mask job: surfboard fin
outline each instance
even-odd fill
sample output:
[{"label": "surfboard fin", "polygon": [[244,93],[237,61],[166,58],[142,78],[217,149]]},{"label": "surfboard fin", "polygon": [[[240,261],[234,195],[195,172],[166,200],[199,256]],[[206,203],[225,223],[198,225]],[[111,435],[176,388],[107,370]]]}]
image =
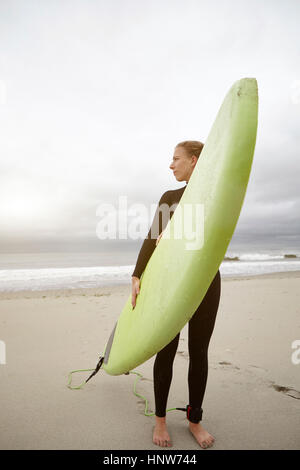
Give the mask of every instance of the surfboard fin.
[{"label": "surfboard fin", "polygon": [[86,381],[86,384],[94,375],[98,374],[97,373],[100,369],[102,365],[104,358],[104,356],[100,356],[99,360],[94,371],[93,372],[88,378]]}]

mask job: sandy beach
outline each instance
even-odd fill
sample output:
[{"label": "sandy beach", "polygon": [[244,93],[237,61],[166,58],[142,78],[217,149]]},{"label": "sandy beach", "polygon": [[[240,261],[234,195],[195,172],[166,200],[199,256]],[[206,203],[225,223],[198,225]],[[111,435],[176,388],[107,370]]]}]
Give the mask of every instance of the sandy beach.
[{"label": "sandy beach", "polygon": [[[6,364],[0,364],[1,389],[0,449],[127,449],[164,450],[151,442],[155,416],[144,416],[145,402],[132,393],[136,375],[110,376],[101,370],[82,390],[71,390],[67,387],[69,371],[94,368],[131,290],[130,284],[88,289],[4,293],[0,293],[0,340],[6,344]],[[203,406],[203,426],[216,437],[212,449],[300,449],[300,364],[292,363],[292,343],[300,338],[300,271],[250,277],[222,278],[222,292],[216,323],[209,350],[209,376]],[[173,371],[173,377],[167,408],[186,407],[188,398],[187,374],[189,361],[187,338],[188,324],[182,329]],[[167,415],[168,428],[173,444],[172,450],[201,450],[197,443],[189,432],[185,412],[171,410]],[[153,375],[154,356],[135,370],[144,376],[137,384],[137,392],[148,399],[150,412],[154,412]],[[84,372],[73,375],[73,385],[79,385],[90,373]]]}]

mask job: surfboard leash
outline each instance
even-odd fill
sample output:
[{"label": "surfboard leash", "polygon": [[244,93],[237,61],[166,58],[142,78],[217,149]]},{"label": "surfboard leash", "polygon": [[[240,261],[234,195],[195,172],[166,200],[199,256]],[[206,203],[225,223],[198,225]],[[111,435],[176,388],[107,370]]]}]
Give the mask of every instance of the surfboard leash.
[{"label": "surfboard leash", "polygon": [[[145,416],[153,416],[156,414],[154,413],[149,413],[147,412],[148,408],[148,401],[145,397],[141,395],[136,392],[136,384],[139,379],[141,380],[143,377],[143,375],[139,373],[134,371],[130,371],[129,373],[131,374],[135,374],[138,376],[136,380],[135,380],[133,393],[137,396],[141,398],[145,401],[145,408],[144,412]],[[172,411],[175,410],[180,410],[186,412],[187,410],[187,408],[181,408],[177,407],[175,408],[171,408],[166,410],[166,412]]]},{"label": "surfboard leash", "polygon": [[[95,369],[85,369],[75,370],[70,372],[68,378],[69,376],[69,381],[67,385],[68,387],[69,388],[73,390],[77,389],[81,389],[93,376],[97,374],[97,373],[100,369],[103,363],[104,357],[104,355],[99,357],[99,360],[97,364]],[[73,373],[82,372],[91,372],[89,371],[93,371],[92,373],[81,385],[74,387],[71,386],[72,376]]]},{"label": "surfboard leash", "polygon": [[[71,390],[75,390],[83,388],[83,387],[93,376],[97,374],[103,364],[104,356],[100,356],[97,364],[95,369],[82,369],[71,371],[69,374],[69,380],[67,385]],[[136,387],[137,381],[142,379],[143,375],[135,371],[131,371],[123,375],[134,374],[138,376],[135,381],[133,389],[133,393],[138,397],[143,399],[145,401],[145,405],[144,416],[154,416],[156,413],[148,413],[148,401],[145,397],[141,395],[136,392]],[[78,386],[71,386],[72,378],[72,373],[83,372],[89,372],[93,371],[87,379],[83,383]],[[167,412],[175,410],[180,410],[186,412],[188,408],[180,408],[171,408],[165,411]]]}]

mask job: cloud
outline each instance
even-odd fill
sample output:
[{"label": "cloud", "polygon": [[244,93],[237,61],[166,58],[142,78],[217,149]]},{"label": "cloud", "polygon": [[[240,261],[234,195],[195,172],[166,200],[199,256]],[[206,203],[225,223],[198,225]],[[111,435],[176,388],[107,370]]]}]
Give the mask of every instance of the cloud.
[{"label": "cloud", "polygon": [[93,236],[97,221],[95,211],[100,201],[115,203],[119,195],[127,195],[130,203],[156,204],[164,191],[183,186],[173,178],[169,168],[173,149],[180,140],[195,139],[205,141],[224,96],[234,81],[245,76],[257,77],[259,89],[259,126],[254,160],[246,197],[236,234],[252,234],[253,240],[258,232],[269,237],[274,233],[295,240],[300,232],[297,217],[299,213],[299,120],[300,104],[297,100],[295,85],[300,78],[300,65],[298,60],[299,28],[299,2],[229,0],[225,2],[208,1],[124,2],[114,2],[0,2],[0,39],[3,46],[0,56],[1,73],[0,124],[2,130],[0,176],[0,216],[2,220],[2,239],[52,236],[54,240]]}]

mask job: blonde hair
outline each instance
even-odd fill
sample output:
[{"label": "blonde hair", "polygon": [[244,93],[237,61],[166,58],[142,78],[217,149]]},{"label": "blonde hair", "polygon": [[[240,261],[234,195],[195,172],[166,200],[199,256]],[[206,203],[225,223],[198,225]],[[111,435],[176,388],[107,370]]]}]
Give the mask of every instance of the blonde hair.
[{"label": "blonde hair", "polygon": [[198,141],[186,140],[188,141],[184,141],[177,144],[176,147],[182,147],[185,149],[188,156],[191,157],[194,155],[198,158],[204,146],[204,145],[202,142]]}]

